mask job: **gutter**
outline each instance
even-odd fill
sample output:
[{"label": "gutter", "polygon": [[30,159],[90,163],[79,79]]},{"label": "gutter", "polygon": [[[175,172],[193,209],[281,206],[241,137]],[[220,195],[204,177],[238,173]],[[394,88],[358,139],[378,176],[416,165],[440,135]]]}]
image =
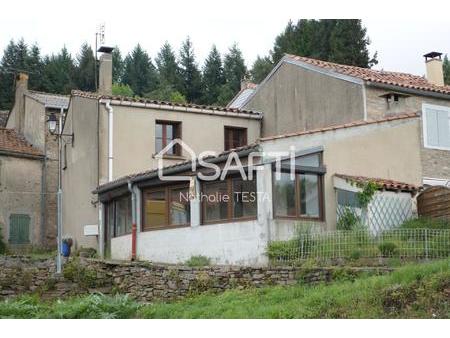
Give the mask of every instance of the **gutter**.
[{"label": "gutter", "polygon": [[365,83],[369,86],[383,89],[393,91],[398,91],[410,94],[416,95],[433,97],[443,99],[450,100],[450,94],[447,94],[430,91],[426,90],[416,89],[399,86],[387,84],[385,84],[374,82],[368,81]]},{"label": "gutter", "polygon": [[105,107],[108,112],[108,182],[111,182],[113,179],[113,109],[111,106],[111,101],[106,101],[105,103]]},{"label": "gutter", "polygon": [[136,102],[132,101],[120,100],[108,100],[100,99],[100,102],[103,103],[132,107],[137,107],[154,109],[165,110],[170,110],[179,112],[198,113],[202,114],[222,116],[243,118],[259,120],[263,119],[263,114],[259,112],[250,113],[242,112],[223,111],[219,110],[204,108],[198,108],[168,105],[152,103]]},{"label": "gutter", "polygon": [[43,160],[45,159],[45,155],[39,155],[24,153],[6,150],[0,150],[0,155],[4,155],[9,156],[24,158],[39,160]]}]

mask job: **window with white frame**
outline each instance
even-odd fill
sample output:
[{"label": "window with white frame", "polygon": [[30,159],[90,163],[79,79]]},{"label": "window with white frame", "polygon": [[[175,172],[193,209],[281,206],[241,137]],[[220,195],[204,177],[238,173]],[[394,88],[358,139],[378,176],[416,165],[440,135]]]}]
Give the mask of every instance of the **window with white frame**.
[{"label": "window with white frame", "polygon": [[446,107],[426,104],[423,104],[422,110],[423,122],[424,144],[425,148],[430,148],[446,150],[450,150],[450,108]]}]

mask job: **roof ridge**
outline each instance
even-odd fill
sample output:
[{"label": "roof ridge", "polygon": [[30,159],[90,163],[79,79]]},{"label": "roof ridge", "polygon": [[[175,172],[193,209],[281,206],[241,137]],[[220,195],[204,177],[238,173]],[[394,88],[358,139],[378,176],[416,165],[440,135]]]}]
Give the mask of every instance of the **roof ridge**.
[{"label": "roof ridge", "polygon": [[32,93],[36,94],[45,95],[57,96],[66,98],[70,98],[70,96],[71,95],[67,94],[51,93],[38,91],[34,90],[28,90],[28,93]]},{"label": "roof ridge", "polygon": [[326,69],[333,72],[361,79],[365,81],[400,87],[420,90],[439,93],[447,95],[450,94],[450,86],[448,85],[439,86],[430,82],[423,76],[409,73],[393,71],[380,70],[369,68],[365,68],[352,65],[348,65],[302,56],[291,54],[285,54],[285,58],[294,61],[301,62],[316,67]]},{"label": "roof ridge", "polygon": [[100,94],[92,92],[88,92],[79,90],[72,90],[71,95],[91,98],[98,99],[105,99],[125,101],[129,102],[144,103],[148,103],[178,107],[205,109],[221,111],[230,112],[244,113],[251,114],[256,114],[260,115],[262,113],[255,111],[235,108],[231,108],[222,106],[207,105],[192,103],[180,103],[139,97],[135,97],[116,95],[108,95]]}]

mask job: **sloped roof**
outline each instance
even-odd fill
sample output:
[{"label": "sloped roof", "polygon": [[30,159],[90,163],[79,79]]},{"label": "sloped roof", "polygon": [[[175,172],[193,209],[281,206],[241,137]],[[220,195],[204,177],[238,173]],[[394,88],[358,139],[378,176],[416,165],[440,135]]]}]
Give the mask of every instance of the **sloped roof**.
[{"label": "sloped roof", "polygon": [[421,187],[411,184],[397,181],[388,179],[376,178],[371,178],[363,176],[356,176],[341,174],[336,174],[333,176],[355,183],[365,184],[371,182],[372,182],[378,185],[381,190],[395,191],[410,192],[414,193],[420,190]]},{"label": "sloped roof", "polygon": [[228,108],[234,108],[241,109],[247,101],[247,100],[255,91],[258,85],[254,83],[250,82],[246,82],[241,89],[233,98],[227,105]]},{"label": "sloped roof", "polygon": [[408,119],[420,117],[420,113],[405,113],[377,119],[366,120],[362,120],[348,123],[339,125],[334,125],[327,127],[302,131],[283,134],[279,135],[271,136],[260,138],[261,141],[267,141],[285,138],[305,135],[330,131],[349,128],[354,127],[381,123],[398,120]]},{"label": "sloped roof", "polygon": [[42,152],[31,145],[25,138],[25,137],[19,134],[13,129],[0,128],[0,152],[4,152],[13,155],[22,155],[43,156]]},{"label": "sloped roof", "polygon": [[[99,186],[93,193],[98,193],[103,192],[108,190],[125,184],[129,181],[139,180],[140,179],[145,178],[150,175],[158,172],[158,168],[155,168],[144,171],[123,176],[116,179],[112,181]],[[207,162],[212,159],[222,157],[227,155],[232,152],[241,153],[250,150],[255,149],[259,146],[257,142],[244,146],[232,149],[230,149],[220,153],[216,156],[209,156],[202,159]],[[171,169],[181,168],[192,163],[191,159],[163,167],[164,171]]]},{"label": "sloped roof", "polygon": [[70,96],[56,94],[46,93],[34,91],[28,91],[26,95],[34,99],[43,104],[44,104],[44,106],[48,108],[61,109],[67,109],[69,105],[70,100]]},{"label": "sloped roof", "polygon": [[188,111],[195,112],[208,112],[212,114],[215,112],[223,112],[228,113],[243,114],[252,116],[255,118],[262,118],[262,113],[257,111],[223,107],[217,106],[200,105],[196,104],[186,103],[179,103],[164,101],[143,98],[109,95],[102,95],[97,93],[78,91],[80,90],[73,90],[72,95],[74,96],[90,98],[99,100],[102,99],[122,102],[129,103],[139,103],[153,105],[175,109],[184,109]]},{"label": "sloped roof", "polygon": [[420,90],[445,94],[450,94],[450,86],[439,86],[431,83],[424,77],[406,73],[378,70],[334,63],[310,58],[288,54],[282,59],[285,60],[303,63],[331,71],[340,74],[358,78],[365,81],[396,86],[400,87]]}]

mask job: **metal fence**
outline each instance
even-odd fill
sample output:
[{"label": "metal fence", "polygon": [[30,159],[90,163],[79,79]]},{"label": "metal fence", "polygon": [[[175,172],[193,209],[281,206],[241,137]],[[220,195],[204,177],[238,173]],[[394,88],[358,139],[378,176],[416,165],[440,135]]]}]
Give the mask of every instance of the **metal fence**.
[{"label": "metal fence", "polygon": [[378,232],[376,235],[366,230],[306,233],[299,233],[296,238],[288,241],[272,242],[269,246],[268,253],[269,259],[273,262],[284,263],[288,264],[307,259],[350,259],[369,258],[388,257],[422,259],[434,259],[450,257],[450,229],[397,229]]}]

